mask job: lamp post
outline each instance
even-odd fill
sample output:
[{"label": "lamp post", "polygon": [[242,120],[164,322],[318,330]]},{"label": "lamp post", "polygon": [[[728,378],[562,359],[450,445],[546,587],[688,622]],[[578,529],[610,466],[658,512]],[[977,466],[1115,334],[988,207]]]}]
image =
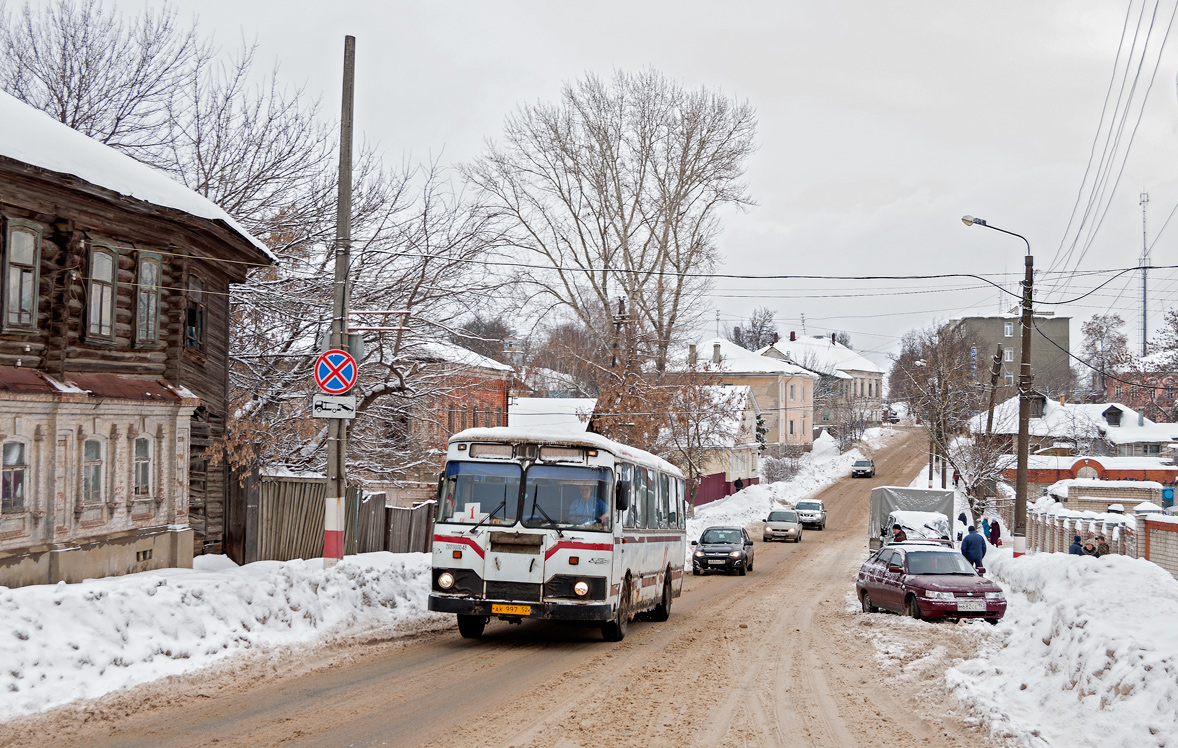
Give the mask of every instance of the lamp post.
[{"label": "lamp post", "polygon": [[1032,317],[1033,259],[1029,242],[1024,236],[989,224],[983,219],[966,215],[961,219],[966,226],[978,225],[1020,238],[1026,243],[1027,251],[1025,259],[1025,277],[1023,282],[1021,331],[1022,335],[1020,372],[1018,385],[1019,397],[1019,429],[1017,447],[1016,493],[1014,510],[1013,545],[1014,557],[1023,555],[1026,549],[1027,507],[1030,402],[1032,379],[1030,360]]}]

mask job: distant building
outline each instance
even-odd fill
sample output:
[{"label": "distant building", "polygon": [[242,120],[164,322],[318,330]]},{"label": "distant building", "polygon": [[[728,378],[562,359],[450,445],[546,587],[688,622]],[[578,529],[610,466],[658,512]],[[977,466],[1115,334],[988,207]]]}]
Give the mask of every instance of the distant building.
[{"label": "distant building", "polygon": [[761,355],[799,365],[819,375],[814,402],[814,414],[811,422],[815,437],[824,429],[834,432],[849,418],[854,420],[859,428],[880,426],[883,418],[882,389],[884,369],[848,347],[837,342],[832,335],[799,337],[792,331],[788,340],[781,340],[759,351]]},{"label": "distant building", "polygon": [[695,495],[694,505],[699,506],[737,492],[736,481],[741,480],[741,489],[759,483],[759,444],[756,438],[757,417],[761,412],[750,386],[719,385],[710,387],[717,402],[725,402],[732,406],[732,415],[710,435],[700,475],[700,483]]},{"label": "distant building", "polygon": [[507,425],[511,427],[553,433],[578,434],[585,432],[591,415],[596,407],[597,398],[557,397],[512,397],[509,406]]},{"label": "distant building", "polygon": [[[1022,353],[1021,312],[1016,308],[1008,313],[976,314],[953,319],[952,323],[960,326],[971,348],[971,377],[988,385],[995,351],[1000,348],[1002,360],[999,381],[999,398],[1015,394]],[[1031,347],[1031,371],[1036,389],[1051,393],[1070,392],[1071,378],[1070,339],[1070,318],[1048,314],[1034,314],[1033,321]]]}]

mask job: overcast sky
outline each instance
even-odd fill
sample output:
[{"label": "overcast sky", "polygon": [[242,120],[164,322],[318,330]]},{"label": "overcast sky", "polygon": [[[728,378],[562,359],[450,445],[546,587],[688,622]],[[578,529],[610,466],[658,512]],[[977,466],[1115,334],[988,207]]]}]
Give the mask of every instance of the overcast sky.
[{"label": "overcast sky", "polygon": [[[852,0],[748,2],[432,2],[265,0],[173,0],[183,14],[198,13],[202,29],[228,49],[243,36],[259,43],[259,62],[279,64],[283,78],[322,96],[327,112],[338,114],[343,36],[357,36],[357,127],[394,162],[442,154],[447,163],[475,157],[518,103],[555,99],[563,82],[585,74],[652,66],[689,87],[710,86],[748,101],[759,111],[758,150],[747,166],[755,208],[727,216],[721,240],[727,272],[750,274],[890,275],[961,272],[1022,274],[1024,246],[1018,239],[959,221],[968,213],[1028,237],[1039,268],[1048,269],[1060,248],[1085,173],[1126,18],[1135,29],[1141,4],[1115,0],[1022,0],[977,2]],[[814,334],[846,329],[856,347],[883,363],[905,331],[974,308],[998,310],[1000,294],[973,281],[814,282],[721,281],[710,304],[728,326],[760,305],[776,310],[780,330]],[[1175,87],[1178,55],[1167,45],[1114,198],[1081,269],[1136,266],[1143,245],[1139,192],[1149,191],[1149,241],[1178,202],[1178,99]],[[1118,309],[1139,346],[1140,279],[1121,278],[1096,295],[1059,310],[1078,319]],[[1120,139],[1126,144],[1176,0],[1160,3],[1132,111]],[[1152,328],[1178,293],[1178,271],[1153,272]],[[1177,264],[1178,217],[1153,246],[1153,264]],[[1095,285],[1087,278],[1073,282],[1068,297]],[[1073,324],[1072,351],[1079,348],[1078,322]]]}]

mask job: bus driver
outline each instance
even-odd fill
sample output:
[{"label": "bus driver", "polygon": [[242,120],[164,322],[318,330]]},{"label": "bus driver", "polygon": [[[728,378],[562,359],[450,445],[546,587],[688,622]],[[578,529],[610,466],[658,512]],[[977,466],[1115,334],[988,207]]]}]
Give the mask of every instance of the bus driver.
[{"label": "bus driver", "polygon": [[580,485],[580,498],[574,500],[570,507],[570,514],[573,519],[580,520],[582,524],[588,525],[593,524],[605,524],[609,515],[608,503],[600,496],[594,496],[594,485],[586,483]]}]

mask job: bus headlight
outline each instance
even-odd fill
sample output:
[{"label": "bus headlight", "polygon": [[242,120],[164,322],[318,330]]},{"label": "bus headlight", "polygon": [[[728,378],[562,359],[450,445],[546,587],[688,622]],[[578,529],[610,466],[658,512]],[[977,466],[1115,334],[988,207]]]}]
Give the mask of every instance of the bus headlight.
[{"label": "bus headlight", "polygon": [[574,584],[573,590],[578,597],[583,597],[587,595],[589,591],[589,586],[587,582],[583,581],[579,581]]},{"label": "bus headlight", "polygon": [[452,574],[448,572],[444,572],[439,575],[437,582],[440,589],[448,590],[454,586],[455,580]]}]

